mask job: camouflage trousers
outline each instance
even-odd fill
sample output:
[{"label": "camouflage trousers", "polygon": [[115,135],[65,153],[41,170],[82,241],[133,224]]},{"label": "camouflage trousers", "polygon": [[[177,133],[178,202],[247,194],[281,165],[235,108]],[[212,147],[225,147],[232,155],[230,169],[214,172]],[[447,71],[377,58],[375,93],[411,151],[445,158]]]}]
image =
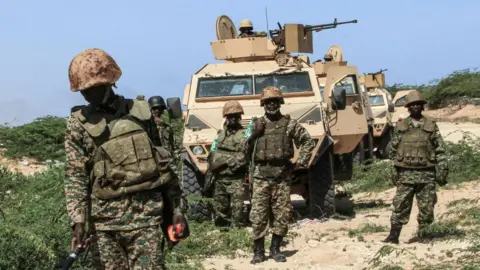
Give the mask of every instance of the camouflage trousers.
[{"label": "camouflage trousers", "polygon": [[244,200],[246,200],[246,196],[244,184],[244,176],[242,175],[233,179],[227,179],[216,176],[214,193],[215,207],[215,223],[218,225],[226,224],[230,223],[233,227],[238,227],[245,226],[244,205]]},{"label": "camouflage trousers", "polygon": [[282,173],[279,177],[274,180],[268,180],[263,178],[258,175],[254,175],[253,179],[252,206],[250,214],[250,221],[252,222],[253,236],[254,240],[265,237],[268,233],[268,228],[269,222],[272,229],[272,233],[281,236],[285,236],[288,231],[288,226],[292,213],[291,214],[292,206],[290,196],[290,175],[286,173]]},{"label": "camouflage trousers", "polygon": [[163,256],[161,248],[161,241],[163,236],[158,226],[154,226],[128,231],[97,231],[91,243],[91,248],[93,259],[94,269],[111,270],[162,269],[163,260]]},{"label": "camouflage trousers", "polygon": [[418,223],[420,227],[426,225],[431,224],[434,220],[434,208],[437,201],[435,177],[435,171],[429,171],[409,170],[401,169],[398,175],[399,179],[396,194],[393,200],[394,209],[391,218],[391,224],[396,225],[406,225],[409,221],[413,203],[414,195],[416,198],[419,211],[417,218]]}]

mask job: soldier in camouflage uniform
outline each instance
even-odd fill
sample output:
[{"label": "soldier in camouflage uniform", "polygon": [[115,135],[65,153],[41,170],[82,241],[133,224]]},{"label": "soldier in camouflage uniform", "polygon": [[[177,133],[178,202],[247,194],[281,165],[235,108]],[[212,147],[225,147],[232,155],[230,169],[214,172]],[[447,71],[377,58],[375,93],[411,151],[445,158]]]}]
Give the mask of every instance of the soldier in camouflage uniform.
[{"label": "soldier in camouflage uniform", "polygon": [[[434,221],[434,207],[437,201],[435,189],[436,183],[443,187],[447,182],[448,169],[447,160],[445,153],[444,142],[439,131],[437,124],[432,120],[422,115],[426,102],[421,93],[417,91],[412,91],[406,97],[406,106],[410,112],[410,116],[399,121],[396,126],[391,143],[390,159],[393,160],[396,171],[393,178],[397,191],[393,201],[394,209],[391,218],[391,230],[389,235],[383,242],[399,244],[399,237],[402,227],[408,223],[413,203],[413,197],[416,196],[419,212],[417,219],[419,226],[419,232],[426,226]],[[413,238],[419,238],[418,234]]]},{"label": "soldier in camouflage uniform", "polygon": [[[265,260],[264,249],[264,239],[268,232],[268,223],[272,225],[272,239],[270,249],[270,255],[276,262],[285,262],[286,258],[280,251],[280,243],[288,231],[288,223],[291,216],[291,204],[290,195],[291,173],[295,167],[306,167],[311,157],[311,152],[316,145],[305,128],[288,115],[282,115],[280,111],[281,104],[285,104],[280,88],[269,86],[262,91],[260,99],[266,115],[257,119],[253,119],[249,126],[245,136],[248,140],[249,148],[253,147],[253,183],[252,206],[250,216],[253,228],[254,250],[254,256],[251,262],[253,264],[259,263]],[[290,160],[294,155],[294,142],[299,148],[299,156],[295,164],[291,164]]]},{"label": "soldier in camouflage uniform", "polygon": [[[215,178],[214,188],[215,208],[215,224],[218,226],[224,226],[230,224],[234,227],[240,227],[245,226],[244,219],[244,201],[246,198],[244,184],[247,171],[245,154],[244,150],[245,140],[245,130],[240,123],[241,117],[244,112],[240,103],[236,101],[229,101],[225,103],[223,110],[223,117],[227,118],[223,129],[219,130],[210,149],[209,167]],[[229,211],[231,211],[231,222],[228,221],[229,217]]]},{"label": "soldier in camouflage uniform", "polygon": [[[159,225],[167,218],[173,221],[173,225],[181,225],[184,229],[175,237],[182,238],[188,235],[187,225],[181,201],[181,191],[168,164],[169,152],[159,146],[158,132],[152,122],[152,116],[146,101],[127,99],[114,93],[112,88],[123,73],[112,57],[101,49],[87,49],[74,57],[69,66],[70,88],[72,92],[80,92],[90,105],[74,107],[67,121],[67,128],[65,136],[66,162],[65,190],[67,211],[73,231],[72,247],[84,248],[85,222],[92,237],[90,242],[95,269],[163,269],[163,257],[160,241],[162,237]],[[172,216],[164,216],[167,211]]]},{"label": "soldier in camouflage uniform", "polygon": [[174,136],[170,123],[170,119],[168,110],[164,100],[161,96],[153,96],[149,98],[148,102],[151,110],[160,135],[160,139],[163,146],[167,148],[173,153],[175,149]]}]

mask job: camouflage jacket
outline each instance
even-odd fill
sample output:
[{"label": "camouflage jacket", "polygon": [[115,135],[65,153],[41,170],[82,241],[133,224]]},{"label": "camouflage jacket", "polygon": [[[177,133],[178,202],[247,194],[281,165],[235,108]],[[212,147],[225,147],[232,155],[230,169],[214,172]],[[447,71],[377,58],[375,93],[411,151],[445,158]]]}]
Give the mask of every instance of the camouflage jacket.
[{"label": "camouflage jacket", "polygon": [[[297,160],[295,164],[302,166],[308,166],[308,163],[312,155],[312,151],[315,147],[315,143],[306,129],[294,119],[290,119],[290,120],[287,126],[287,133],[291,134],[291,136],[294,142],[298,147],[299,151]],[[249,124],[245,133],[245,138],[248,139],[252,135],[255,130],[255,122],[258,120],[254,118]],[[267,173],[273,177],[280,175],[285,169],[284,167],[273,167],[268,169],[271,172]],[[254,164],[255,168],[254,171],[257,172],[259,165]],[[270,122],[270,120],[266,117],[264,117],[265,121]],[[252,153],[253,155],[256,153]],[[252,157],[248,157],[249,159]]]},{"label": "camouflage jacket", "polygon": [[[148,226],[157,225],[161,222],[164,203],[166,199],[158,189],[139,192],[108,200],[101,200],[90,194],[90,188],[91,182],[89,178],[91,171],[91,165],[96,146],[92,138],[82,126],[78,119],[71,115],[67,121],[67,128],[65,136],[66,164],[66,177],[64,183],[67,211],[71,224],[88,222],[98,230],[128,230]],[[177,181],[171,181],[168,185],[162,188],[171,203],[174,212],[182,212],[181,191]],[[155,145],[160,146],[158,131],[154,124],[146,123],[147,132]],[[111,103],[110,108],[113,112],[125,104],[123,97],[117,95],[115,101]],[[76,110],[74,106],[72,112]],[[153,123],[153,118],[149,122]],[[103,111],[97,108],[98,111]],[[90,217],[87,216],[90,212]]]},{"label": "camouflage jacket", "polygon": [[[434,148],[435,155],[436,159],[436,166],[439,170],[443,170],[448,169],[447,158],[445,152],[445,144],[443,139],[441,135],[437,124],[435,124],[434,132],[430,135],[430,140]],[[401,142],[402,138],[402,133],[396,128],[395,128],[392,136],[390,152],[389,156],[390,160],[395,161],[397,157],[397,151]],[[423,115],[422,118],[415,124],[411,117],[407,117],[404,121],[407,121],[408,126],[411,127],[422,128],[426,119]]]},{"label": "camouflage jacket", "polygon": [[176,150],[174,136],[169,117],[167,112],[165,112],[161,115],[162,116],[158,118],[154,116],[154,120],[159,134],[159,138],[161,145],[165,147],[173,153]]},{"label": "camouflage jacket", "polygon": [[237,174],[246,172],[245,168],[246,164],[246,159],[244,150],[245,138],[245,130],[242,126],[240,129],[229,129],[225,127],[223,129],[219,130],[217,134],[214,139],[213,143],[210,149],[210,158],[211,162],[223,162],[227,163],[228,167],[217,173],[220,175],[225,175],[232,176]]}]

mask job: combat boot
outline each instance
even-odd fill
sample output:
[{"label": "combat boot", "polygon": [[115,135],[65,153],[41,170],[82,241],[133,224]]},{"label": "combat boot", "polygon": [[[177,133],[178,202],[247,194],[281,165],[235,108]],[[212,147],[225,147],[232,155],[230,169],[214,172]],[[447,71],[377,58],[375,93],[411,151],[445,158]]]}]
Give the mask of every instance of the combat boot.
[{"label": "combat boot", "polygon": [[390,233],[388,236],[383,242],[388,243],[399,244],[399,237],[402,229],[402,225],[393,225],[392,223]]},{"label": "combat boot", "polygon": [[262,237],[262,238],[254,240],[254,255],[250,263],[253,264],[261,263],[262,262],[266,260],[265,254],[264,241],[264,237]]},{"label": "combat boot", "polygon": [[285,255],[280,252],[280,247],[282,240],[283,237],[278,235],[273,234],[270,248],[270,257],[272,258],[277,262],[286,262],[286,258]]}]

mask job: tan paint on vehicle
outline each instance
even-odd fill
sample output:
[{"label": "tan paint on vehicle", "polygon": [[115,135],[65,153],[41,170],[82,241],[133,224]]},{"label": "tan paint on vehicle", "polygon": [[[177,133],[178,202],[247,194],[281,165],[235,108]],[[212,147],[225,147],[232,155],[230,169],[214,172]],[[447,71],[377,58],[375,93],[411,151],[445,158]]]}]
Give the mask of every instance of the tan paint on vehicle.
[{"label": "tan paint on vehicle", "polygon": [[[334,143],[334,153],[347,153],[353,150],[367,130],[364,112],[361,106],[357,105],[360,99],[358,94],[347,97],[347,109],[336,114],[324,99],[320,91],[320,80],[327,84],[330,92],[336,84],[346,77],[354,78],[354,88],[358,91],[357,67],[346,66],[346,62],[317,62],[312,64],[307,56],[293,56],[288,53],[313,53],[312,33],[304,30],[304,24],[284,24],[285,46],[280,48],[272,40],[265,37],[253,37],[237,38],[233,22],[226,16],[220,16],[217,20],[217,40],[211,42],[211,49],[216,60],[224,60],[224,62],[207,64],[192,75],[190,83],[184,89],[183,103],[187,108],[183,143],[191,160],[201,173],[205,173],[207,166],[206,160],[209,149],[217,132],[223,125],[222,108],[227,100],[236,100],[243,106],[242,124],[246,127],[252,118],[264,116],[264,108],[260,106],[259,93],[268,84],[255,86],[255,78],[271,75],[285,76],[301,74],[302,78],[294,78],[290,83],[300,85],[306,82],[299,79],[309,80],[309,90],[290,92],[288,88],[282,90],[285,102],[281,108],[282,114],[288,114],[302,124],[314,139],[320,142],[331,132]],[[232,90],[226,89],[219,91],[229,91],[229,95],[213,96],[208,95],[209,87],[214,88],[214,81],[233,79],[243,77],[246,81],[237,85],[242,92],[238,95],[230,95],[237,84],[232,85]],[[339,47],[331,47],[327,53],[334,54],[334,60],[341,61],[343,55]],[[309,165],[318,153],[320,145],[318,142]],[[195,146],[197,151],[203,150],[201,155],[192,153]],[[296,160],[298,153],[297,149],[292,162]],[[209,79],[213,84],[208,87]],[[226,88],[229,83],[223,83]]]}]

